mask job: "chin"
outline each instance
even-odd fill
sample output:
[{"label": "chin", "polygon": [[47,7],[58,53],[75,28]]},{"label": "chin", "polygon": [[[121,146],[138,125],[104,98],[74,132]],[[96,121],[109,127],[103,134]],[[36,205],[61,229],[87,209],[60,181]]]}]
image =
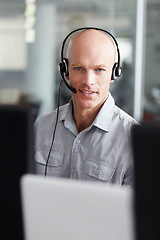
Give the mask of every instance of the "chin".
[{"label": "chin", "polygon": [[86,101],[88,102],[83,103],[85,102],[81,103],[81,106],[85,109],[93,109],[101,105],[100,103],[96,102],[88,101],[90,102]]}]

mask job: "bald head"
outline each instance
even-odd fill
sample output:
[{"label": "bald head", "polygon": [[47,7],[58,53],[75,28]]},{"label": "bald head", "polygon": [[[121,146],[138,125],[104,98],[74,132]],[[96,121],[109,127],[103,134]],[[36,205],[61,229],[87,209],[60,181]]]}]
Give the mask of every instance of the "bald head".
[{"label": "bald head", "polygon": [[109,64],[113,65],[115,61],[116,53],[115,45],[113,41],[110,36],[109,36],[105,33],[99,30],[92,29],[88,29],[83,31],[82,31],[75,35],[70,41],[68,47],[67,53],[67,57],[71,62],[77,55],[78,57],[79,53],[85,57],[85,56],[96,57],[97,53],[101,53],[104,58],[104,54]]}]

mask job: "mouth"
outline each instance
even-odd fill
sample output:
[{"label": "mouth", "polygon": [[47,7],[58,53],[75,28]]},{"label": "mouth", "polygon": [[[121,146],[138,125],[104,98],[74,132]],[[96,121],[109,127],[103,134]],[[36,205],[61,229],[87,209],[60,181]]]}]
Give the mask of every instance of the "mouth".
[{"label": "mouth", "polygon": [[78,90],[81,92],[85,94],[93,94],[97,92],[94,91],[89,90],[91,91],[88,90]]}]

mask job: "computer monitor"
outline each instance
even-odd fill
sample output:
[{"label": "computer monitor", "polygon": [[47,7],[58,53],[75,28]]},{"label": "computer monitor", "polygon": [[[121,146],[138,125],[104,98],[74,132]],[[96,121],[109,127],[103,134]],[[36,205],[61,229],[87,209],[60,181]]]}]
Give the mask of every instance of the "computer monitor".
[{"label": "computer monitor", "polygon": [[0,233],[1,239],[5,239],[10,240],[10,239],[23,240],[23,225],[21,213],[21,207],[19,183],[21,176],[26,173],[35,173],[34,148],[34,122],[37,115],[37,111],[34,107],[28,106],[4,105],[0,105],[0,162],[1,166],[0,179],[1,186],[2,186],[0,195],[1,215],[1,229]]},{"label": "computer monitor", "polygon": [[160,240],[160,179],[160,124],[156,123],[152,124],[144,124],[133,126],[132,131],[133,148],[135,169],[135,222],[136,236],[136,240]]}]

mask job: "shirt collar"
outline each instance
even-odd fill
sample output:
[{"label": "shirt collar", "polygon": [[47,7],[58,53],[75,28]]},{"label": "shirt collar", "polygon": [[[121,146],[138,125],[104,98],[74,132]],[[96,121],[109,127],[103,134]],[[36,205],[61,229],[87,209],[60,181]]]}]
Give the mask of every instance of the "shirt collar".
[{"label": "shirt collar", "polygon": [[62,106],[63,109],[60,115],[60,121],[62,121],[66,119],[70,120],[70,118],[73,118],[72,111],[73,113],[73,109],[72,100],[70,100],[69,103],[65,104],[67,105]]},{"label": "shirt collar", "polygon": [[105,131],[109,131],[111,122],[113,118],[115,102],[113,98],[110,93],[109,93],[108,97],[104,103],[97,116],[92,124],[93,125]]},{"label": "shirt collar", "polygon": [[[92,124],[93,127],[93,125],[105,131],[109,131],[111,122],[113,117],[115,102],[113,98],[109,92],[109,94],[107,99],[104,103],[98,114]],[[68,128],[70,128],[74,126],[74,132],[75,130],[75,122],[73,118],[73,107],[72,98],[69,103],[69,104],[65,105],[67,106],[63,112],[62,113],[60,117],[60,121],[66,120],[65,121],[65,126]]]},{"label": "shirt collar", "polygon": [[64,108],[60,117],[60,121],[64,121],[64,126],[69,129],[70,129],[71,132],[75,135],[79,134],[78,133],[78,132],[73,116],[73,105],[72,98],[69,103],[65,105],[65,108]]}]

